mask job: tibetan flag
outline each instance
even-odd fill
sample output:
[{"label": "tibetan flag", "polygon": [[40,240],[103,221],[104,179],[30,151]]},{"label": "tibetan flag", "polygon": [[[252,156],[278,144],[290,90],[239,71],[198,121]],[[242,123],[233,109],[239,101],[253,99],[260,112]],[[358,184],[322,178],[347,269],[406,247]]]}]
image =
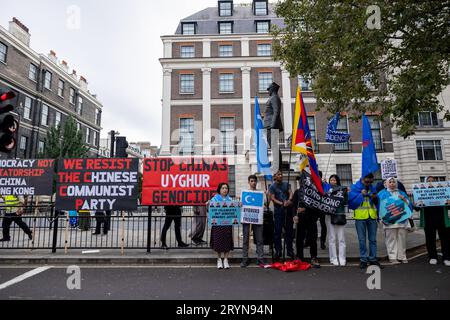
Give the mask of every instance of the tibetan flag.
[{"label": "tibetan flag", "polygon": [[363,134],[362,143],[363,147],[362,154],[362,178],[366,177],[368,174],[373,173],[379,170],[379,164],[377,158],[375,146],[371,130],[370,123],[367,117],[363,114]]},{"label": "tibetan flag", "polygon": [[258,172],[262,174],[268,179],[272,180],[271,165],[269,161],[268,154],[268,144],[267,139],[264,133],[265,133],[263,122],[260,112],[259,104],[257,96],[255,99],[255,117],[254,121],[255,125],[256,156],[257,160]]},{"label": "tibetan flag", "polygon": [[322,183],[318,173],[318,168],[315,156],[313,150],[312,137],[309,129],[306,110],[300,90],[298,86],[296,97],[295,111],[292,144],[292,152],[299,152],[301,155],[300,171],[303,171],[309,163],[310,173],[313,181],[319,192],[322,194],[324,193]]}]

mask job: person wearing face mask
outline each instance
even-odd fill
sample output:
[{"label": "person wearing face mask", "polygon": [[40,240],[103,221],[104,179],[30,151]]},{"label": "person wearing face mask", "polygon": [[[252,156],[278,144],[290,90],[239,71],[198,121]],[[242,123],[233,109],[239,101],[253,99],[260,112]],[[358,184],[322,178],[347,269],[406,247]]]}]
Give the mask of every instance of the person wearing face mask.
[{"label": "person wearing face mask", "polygon": [[389,260],[391,264],[408,263],[406,255],[406,240],[408,223],[408,219],[412,217],[413,211],[413,206],[411,201],[405,192],[399,190],[397,181],[398,180],[392,177],[385,180],[384,184],[385,188],[377,194],[379,200],[378,209],[379,215],[382,222],[385,233],[385,239]]},{"label": "person wearing face mask", "polygon": [[[430,265],[436,265],[438,261],[438,257],[436,245],[436,232],[438,233],[441,243],[443,258],[443,262],[445,266],[450,266],[450,223],[449,210],[450,206],[429,206],[420,209],[420,227],[424,228],[426,240],[426,244],[428,255]],[[430,176],[424,180],[428,183],[435,182],[434,177]]]}]

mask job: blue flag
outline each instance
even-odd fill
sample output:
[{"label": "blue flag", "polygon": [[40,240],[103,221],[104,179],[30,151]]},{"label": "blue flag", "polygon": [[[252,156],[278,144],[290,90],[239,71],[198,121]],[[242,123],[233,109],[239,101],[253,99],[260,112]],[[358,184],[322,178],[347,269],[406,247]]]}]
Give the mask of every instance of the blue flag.
[{"label": "blue flag", "polygon": [[265,177],[271,180],[272,179],[271,166],[268,156],[268,146],[267,139],[264,133],[264,127],[262,118],[260,112],[259,104],[257,96],[255,97],[255,117],[254,121],[255,125],[256,147],[256,154],[258,170],[259,173],[264,174]]},{"label": "blue flag", "polygon": [[341,132],[337,131],[337,127],[339,120],[340,116],[339,112],[329,121],[326,134],[326,142],[333,143],[344,143],[349,141],[350,135],[350,134],[343,132]]},{"label": "blue flag", "polygon": [[363,114],[363,133],[362,144],[363,148],[362,155],[362,179],[370,173],[373,173],[379,170],[379,164],[377,158],[375,146],[373,138],[369,121],[367,117]]},{"label": "blue flag", "polygon": [[262,207],[264,204],[264,194],[261,192],[242,191],[242,197],[241,201],[243,206],[249,206]]}]

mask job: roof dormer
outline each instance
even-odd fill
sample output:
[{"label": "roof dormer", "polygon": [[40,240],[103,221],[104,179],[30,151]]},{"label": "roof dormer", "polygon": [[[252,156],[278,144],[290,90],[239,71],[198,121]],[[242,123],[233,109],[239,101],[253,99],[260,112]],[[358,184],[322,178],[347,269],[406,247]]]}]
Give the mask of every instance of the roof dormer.
[{"label": "roof dormer", "polygon": [[233,1],[231,0],[219,0],[218,3],[218,13],[219,17],[229,17],[233,15]]},{"label": "roof dormer", "polygon": [[268,15],[268,0],[253,0],[253,5],[252,3],[253,11],[254,15],[259,16],[264,16]]}]

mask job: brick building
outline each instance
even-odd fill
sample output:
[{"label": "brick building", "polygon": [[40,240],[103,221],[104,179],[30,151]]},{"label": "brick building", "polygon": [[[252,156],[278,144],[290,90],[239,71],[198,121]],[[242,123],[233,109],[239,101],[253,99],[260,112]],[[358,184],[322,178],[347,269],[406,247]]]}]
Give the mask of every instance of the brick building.
[{"label": "brick building", "polygon": [[[282,101],[282,115],[284,134],[280,138],[282,146],[283,162],[287,167],[289,158],[289,146],[284,142],[291,136],[297,84],[301,85],[308,114],[308,119],[315,146],[319,167],[327,176],[337,172],[347,186],[361,177],[362,124],[353,123],[343,113],[337,129],[351,133],[350,143],[333,146],[325,142],[325,134],[330,114],[316,111],[316,99],[311,89],[311,81],[288,73],[272,55],[272,38],[268,32],[273,25],[283,26],[283,20],[275,15],[272,4],[265,0],[254,0],[248,4],[235,4],[231,1],[218,1],[217,7],[210,7],[181,20],[174,35],[161,36],[164,47],[164,56],[160,60],[163,69],[162,138],[161,155],[225,155],[229,162],[232,193],[237,194],[247,186],[247,176],[257,170],[252,130],[254,126],[254,97],[258,96],[262,113],[268,98],[267,87],[274,81],[280,85],[279,95]],[[394,157],[392,135],[390,125],[377,121],[373,115],[369,115],[379,160]],[[298,171],[298,156],[294,155],[290,166],[292,170]],[[295,179],[296,174],[290,175]]]},{"label": "brick building", "polygon": [[98,155],[101,124],[102,105],[94,94],[89,92],[87,80],[82,76],[78,77],[74,69],[70,74],[68,65],[66,61],[59,62],[55,52],[51,51],[47,56],[34,52],[30,46],[30,34],[28,28],[14,17],[7,30],[0,26],[0,85],[17,93],[17,107],[16,111],[20,120],[17,145],[17,152],[13,152],[7,157],[30,158],[35,158],[44,148],[46,133],[50,127],[63,124],[69,115],[75,119],[78,127],[83,133],[83,138],[90,149],[89,156],[94,157]]}]

